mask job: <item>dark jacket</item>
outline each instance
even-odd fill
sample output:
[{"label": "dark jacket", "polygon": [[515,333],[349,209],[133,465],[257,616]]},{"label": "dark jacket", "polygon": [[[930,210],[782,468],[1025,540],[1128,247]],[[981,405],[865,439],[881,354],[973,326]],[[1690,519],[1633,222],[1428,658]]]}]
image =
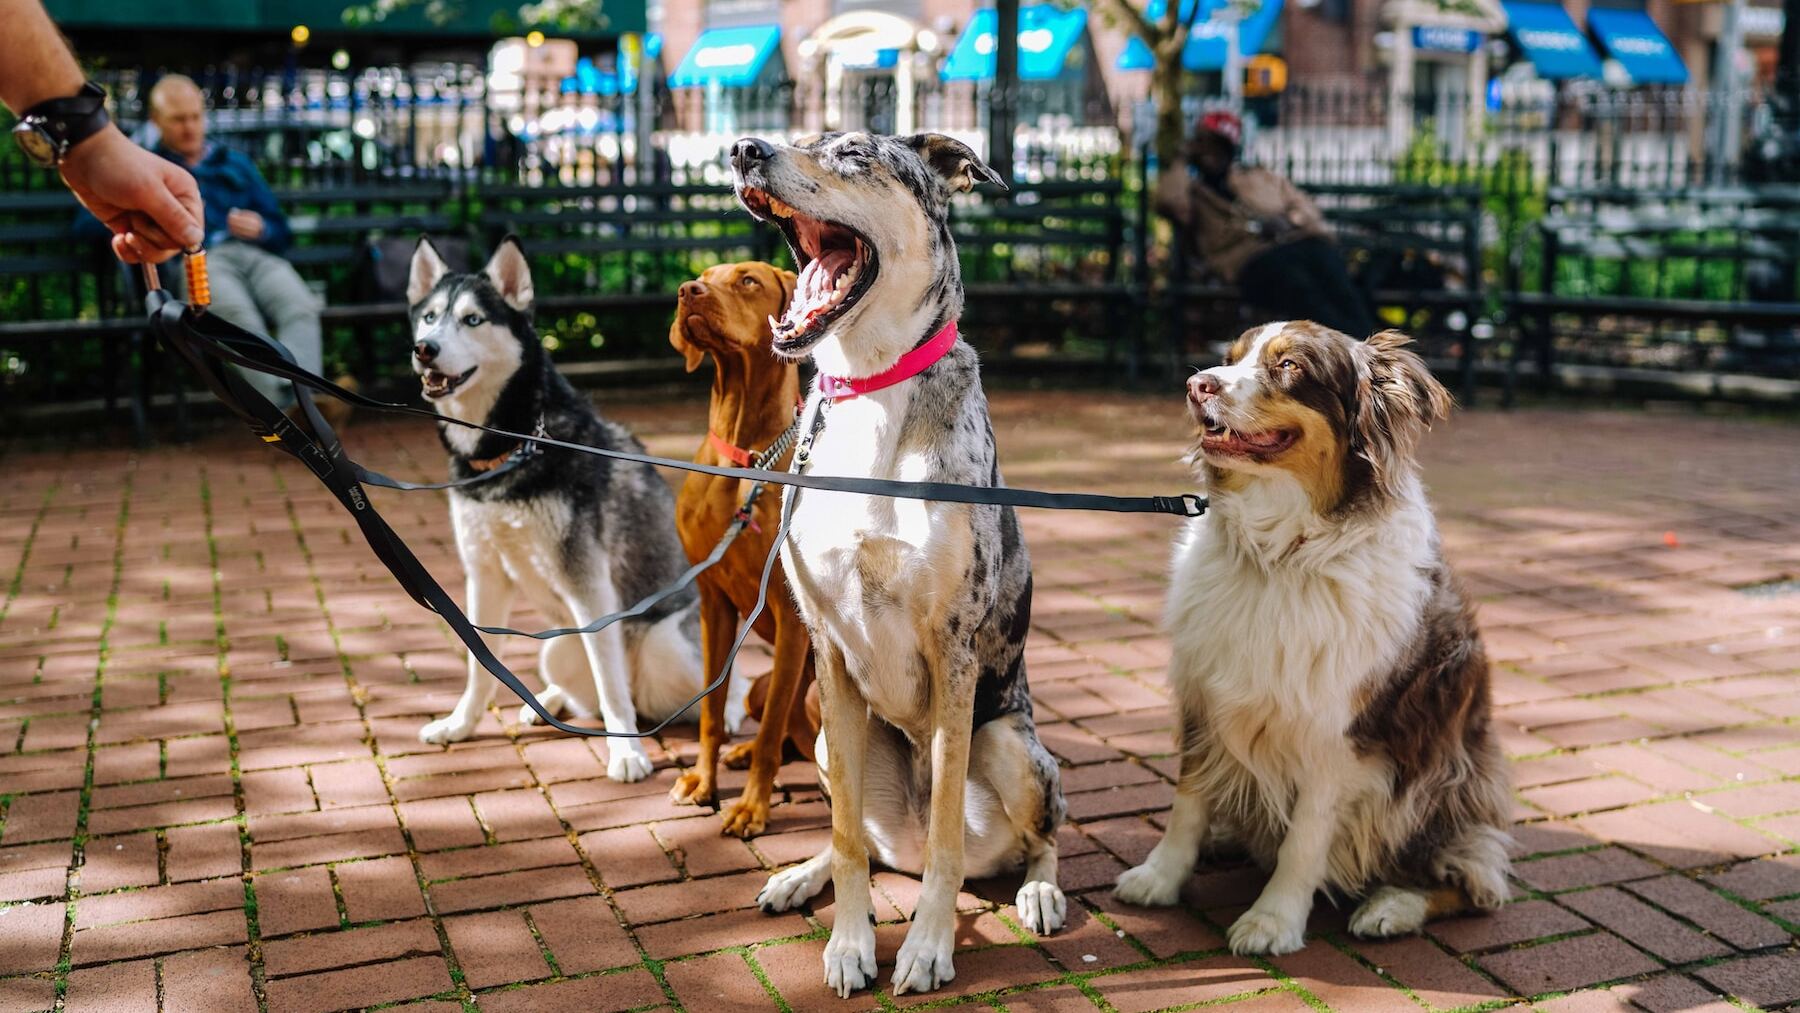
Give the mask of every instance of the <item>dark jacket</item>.
[{"label": "dark jacket", "polygon": [[[263,218],[266,231],[256,245],[274,254],[281,254],[292,245],[293,235],[286,217],[261,173],[246,155],[223,145],[211,145],[197,164],[191,165],[177,155],[158,144],[154,152],[192,172],[198,185],[204,206],[204,224],[207,247],[234,238],[227,227],[227,214],[234,208],[256,212]],[[84,211],[77,217],[76,235],[97,239],[111,235],[104,225]]]}]

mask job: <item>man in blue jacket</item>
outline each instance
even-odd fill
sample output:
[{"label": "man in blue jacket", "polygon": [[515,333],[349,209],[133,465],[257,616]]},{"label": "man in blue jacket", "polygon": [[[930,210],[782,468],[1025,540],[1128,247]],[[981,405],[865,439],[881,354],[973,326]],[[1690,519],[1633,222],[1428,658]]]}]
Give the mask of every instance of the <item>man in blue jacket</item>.
[{"label": "man in blue jacket", "polygon": [[[315,373],[322,373],[321,301],[282,254],[292,245],[292,232],[265,179],[247,156],[223,145],[208,145],[204,96],[191,78],[172,74],[159,79],[149,94],[151,117],[161,136],[155,152],[193,173],[202,197],[213,311],[225,320],[273,337],[287,347],[300,366]],[[251,381],[273,401],[286,408],[295,400],[289,383],[266,374],[251,373]],[[337,415],[339,401],[324,397],[319,403]]]}]

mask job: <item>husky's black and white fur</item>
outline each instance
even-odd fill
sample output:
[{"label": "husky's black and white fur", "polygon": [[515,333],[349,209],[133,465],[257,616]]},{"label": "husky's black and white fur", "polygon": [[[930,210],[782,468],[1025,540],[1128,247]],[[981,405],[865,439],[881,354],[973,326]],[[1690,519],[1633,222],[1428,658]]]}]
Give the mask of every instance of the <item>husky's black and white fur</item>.
[{"label": "husky's black and white fur", "polygon": [[[578,626],[632,604],[677,580],[686,563],[674,525],[674,499],[669,486],[650,466],[551,449],[540,451],[502,476],[451,491],[451,518],[466,577],[466,612],[476,625],[504,626],[518,594],[555,626]],[[644,446],[623,427],[603,419],[551,364],[532,325],[533,289],[527,262],[517,241],[508,236],[481,273],[453,274],[427,239],[420,241],[412,261],[408,292],[414,363],[425,397],[441,415],[523,433],[542,425],[545,435],[563,441],[641,453]],[[660,721],[696,694],[703,684],[696,593],[690,588],[671,596],[641,617],[618,622],[597,633],[549,639],[540,652],[541,702],[551,713],[599,714],[610,732],[637,732],[639,715]],[[439,423],[453,478],[462,479],[496,468],[519,449],[514,441],[457,425]],[[419,736],[428,743],[448,743],[468,738],[486,712],[498,684],[470,657],[466,690],[450,715],[424,725]],[[652,761],[637,738],[611,738],[608,776],[632,782],[650,774]],[[537,720],[530,708],[521,708],[520,721]]]},{"label": "husky's black and white fur", "polygon": [[[965,879],[1025,869],[1016,905],[1021,921],[1040,934],[1060,928],[1067,904],[1056,884],[1055,833],[1066,811],[1056,764],[1036,735],[1023,660],[1032,586],[1029,557],[1013,509],[808,491],[798,501],[782,561],[815,645],[824,716],[818,759],[828,775],[834,843],[818,856],[772,877],[758,900],[766,911],[787,910],[833,882],[837,912],[824,957],[826,983],[842,996],[871,983],[877,968],[869,882],[870,855],[894,869],[923,875],[923,891],[893,971],[894,993],[930,991],[952,979],[956,896]],[[961,314],[964,294],[947,218],[949,193],[994,175],[965,145],[944,136],[882,137],[850,132],[778,147],[754,138],[739,141],[732,155],[738,199],[756,216],[783,230],[800,270],[793,303],[773,328],[778,355],[811,358],[823,372],[845,378],[877,375]],[[961,343],[913,379],[833,405],[811,454],[813,474],[1000,486],[995,443],[973,349]]]}]

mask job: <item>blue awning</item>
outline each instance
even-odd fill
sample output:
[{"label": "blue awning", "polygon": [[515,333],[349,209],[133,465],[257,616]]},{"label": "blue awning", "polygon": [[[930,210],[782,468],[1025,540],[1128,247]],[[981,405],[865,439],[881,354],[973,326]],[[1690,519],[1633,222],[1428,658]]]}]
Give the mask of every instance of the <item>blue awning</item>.
[{"label": "blue awning", "polygon": [[[1052,80],[1060,77],[1068,63],[1069,55],[1080,41],[1087,25],[1087,11],[1081,8],[1060,9],[1050,3],[1020,7],[1018,38],[1019,77],[1023,80]],[[994,76],[997,15],[993,8],[975,10],[966,29],[944,64],[940,74],[943,80],[988,80]]]},{"label": "blue awning", "polygon": [[669,78],[670,87],[699,87],[715,81],[725,87],[744,87],[755,83],[764,66],[779,44],[780,28],[774,25],[711,29],[702,33]]},{"label": "blue awning", "polygon": [[1583,77],[1598,78],[1603,74],[1600,61],[1588,39],[1575,25],[1565,10],[1557,4],[1529,2],[1502,2],[1508,18],[1508,30],[1542,77],[1551,80]]},{"label": "blue awning", "polygon": [[[1191,72],[1223,70],[1227,52],[1226,23],[1217,16],[1227,5],[1227,0],[1197,0],[1203,4],[1202,17],[1193,25],[1182,55],[1183,67]],[[1279,20],[1284,0],[1263,0],[1259,8],[1241,20],[1238,27],[1240,56],[1247,57],[1259,54],[1265,49],[1269,35]],[[1147,45],[1134,33],[1115,64],[1120,70],[1149,70],[1153,65],[1153,57]],[[1152,20],[1160,20],[1166,14],[1166,0],[1150,0],[1144,13]],[[1191,16],[1194,0],[1182,0],[1180,16]]]},{"label": "blue awning", "polygon": [[1689,74],[1678,53],[1648,14],[1642,11],[1595,7],[1589,10],[1588,23],[1604,49],[1623,66],[1636,84],[1686,84]]}]

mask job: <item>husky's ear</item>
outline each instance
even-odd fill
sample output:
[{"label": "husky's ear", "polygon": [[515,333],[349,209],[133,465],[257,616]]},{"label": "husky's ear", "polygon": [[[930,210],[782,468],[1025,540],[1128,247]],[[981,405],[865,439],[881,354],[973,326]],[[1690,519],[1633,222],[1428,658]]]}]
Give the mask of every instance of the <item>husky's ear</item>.
[{"label": "husky's ear", "polygon": [[408,305],[415,305],[425,298],[450,269],[426,235],[421,234],[412,258],[406,295]]},{"label": "husky's ear", "polygon": [[927,165],[940,175],[951,190],[965,192],[971,190],[978,181],[984,181],[1006,188],[997,172],[982,162],[972,149],[962,142],[943,134],[921,133],[905,139],[905,143],[914,148]]},{"label": "husky's ear", "polygon": [[672,321],[669,333],[669,343],[684,356],[686,372],[690,373],[696,370],[704,359],[705,351],[699,346],[688,340],[686,333],[686,317],[678,307]]},{"label": "husky's ear", "polygon": [[1413,455],[1423,435],[1436,422],[1449,416],[1454,400],[1420,357],[1405,347],[1412,340],[1397,330],[1386,330],[1371,337],[1357,348],[1359,364],[1356,417],[1354,421],[1353,448],[1371,465],[1376,482],[1387,491],[1412,467]]},{"label": "husky's ear", "polygon": [[509,234],[501,242],[485,267],[484,272],[507,304],[519,312],[530,314],[534,300],[534,291],[527,259],[517,237]]}]

